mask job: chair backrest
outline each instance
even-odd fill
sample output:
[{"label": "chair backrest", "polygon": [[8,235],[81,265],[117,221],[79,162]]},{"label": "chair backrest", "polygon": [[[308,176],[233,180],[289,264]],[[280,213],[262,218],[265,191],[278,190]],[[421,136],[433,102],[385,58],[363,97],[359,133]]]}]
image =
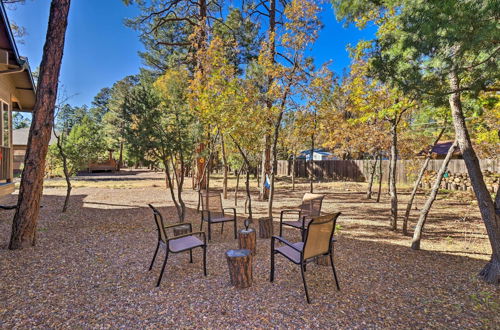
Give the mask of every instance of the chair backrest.
[{"label": "chair backrest", "polygon": [[215,213],[223,213],[222,201],[221,194],[220,192],[212,191],[207,192],[205,189],[200,192],[201,196],[201,200],[202,210],[205,211],[209,211]]},{"label": "chair backrest", "polygon": [[162,215],[157,208],[156,208],[150,204],[147,205],[152,209],[156,226],[157,226],[158,234],[158,239],[166,243],[167,237],[168,239],[167,234],[165,228],[164,220]]},{"label": "chair backrest", "polygon": [[319,216],[321,214],[322,202],[325,196],[323,194],[305,193],[303,197],[301,206],[300,207],[304,215],[310,216],[313,217]]},{"label": "chair backrest", "polygon": [[304,243],[303,258],[306,259],[324,254],[330,252],[331,242],[335,228],[337,219],[341,212],[324,215],[313,218],[309,224],[307,229],[306,238]]}]

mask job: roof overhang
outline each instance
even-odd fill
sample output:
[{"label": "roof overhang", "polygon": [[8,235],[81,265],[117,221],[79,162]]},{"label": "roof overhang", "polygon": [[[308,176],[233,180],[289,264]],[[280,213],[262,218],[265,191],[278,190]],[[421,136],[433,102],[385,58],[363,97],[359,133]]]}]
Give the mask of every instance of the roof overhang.
[{"label": "roof overhang", "polygon": [[36,99],[36,89],[30,67],[27,58],[20,56],[14,38],[6,12],[3,2],[0,1],[0,18],[2,21],[0,24],[0,51],[6,55],[1,57],[0,70],[0,75],[9,75],[15,90],[12,97],[13,110],[18,111],[30,112],[33,111]]}]

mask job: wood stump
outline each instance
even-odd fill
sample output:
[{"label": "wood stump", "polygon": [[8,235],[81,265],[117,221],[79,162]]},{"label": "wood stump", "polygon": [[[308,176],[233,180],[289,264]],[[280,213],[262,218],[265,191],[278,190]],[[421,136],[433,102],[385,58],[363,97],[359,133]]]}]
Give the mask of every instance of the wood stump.
[{"label": "wood stump", "polygon": [[326,256],[321,256],[316,258],[316,264],[319,265],[325,266],[329,266],[331,265],[330,258],[328,255]]},{"label": "wood stump", "polygon": [[237,288],[246,288],[251,286],[253,278],[252,269],[252,258],[251,251],[247,249],[240,249],[236,250],[228,250],[226,253],[226,258],[227,260],[231,284]]},{"label": "wood stump", "polygon": [[273,234],[273,223],[272,218],[266,217],[265,218],[261,218],[257,221],[259,221],[259,238],[271,238]]},{"label": "wood stump", "polygon": [[173,229],[174,236],[178,236],[184,234],[190,233],[191,232],[190,228],[191,227],[187,224],[184,225],[175,227]]},{"label": "wood stump", "polygon": [[248,229],[244,229],[240,230],[238,234],[238,238],[239,248],[242,249],[247,249],[251,251],[252,256],[256,254],[256,232],[254,229],[250,228]]}]

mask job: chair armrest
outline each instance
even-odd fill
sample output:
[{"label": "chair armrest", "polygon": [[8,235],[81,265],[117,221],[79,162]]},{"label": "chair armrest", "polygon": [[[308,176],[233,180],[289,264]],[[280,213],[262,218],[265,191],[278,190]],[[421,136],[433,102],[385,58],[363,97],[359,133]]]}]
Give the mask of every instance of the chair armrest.
[{"label": "chair armrest", "polygon": [[205,232],[201,231],[195,231],[197,232],[193,232],[179,235],[172,238],[167,239],[167,243],[172,240],[178,239],[180,238],[187,237],[195,235],[202,235],[203,237],[203,241],[205,245],[206,243],[206,239]]},{"label": "chair armrest", "polygon": [[299,209],[283,209],[282,211],[281,209],[281,214],[288,213],[299,213],[299,214],[303,211]]},{"label": "chair armrest", "polygon": [[224,207],[223,210],[233,210],[233,214],[235,220],[236,218],[236,210],[237,209],[233,208]]},{"label": "chair armrest", "polygon": [[192,224],[188,222],[186,223],[182,223],[172,224],[164,226],[165,229],[168,229],[180,226],[188,225],[190,229],[191,232],[192,230]]},{"label": "chair armrest", "polygon": [[275,239],[295,250],[300,253],[302,253],[302,251],[293,246],[292,243],[291,243],[285,239],[279,236],[272,236],[272,240],[276,240]]}]

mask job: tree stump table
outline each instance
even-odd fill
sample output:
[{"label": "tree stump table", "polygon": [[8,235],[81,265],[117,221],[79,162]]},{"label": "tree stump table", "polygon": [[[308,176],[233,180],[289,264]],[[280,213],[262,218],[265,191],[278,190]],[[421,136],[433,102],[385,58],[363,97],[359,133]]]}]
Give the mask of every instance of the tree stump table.
[{"label": "tree stump table", "polygon": [[[326,266],[330,266],[331,264],[330,256],[328,255],[326,256],[320,256],[316,258],[315,262],[317,265]],[[337,239],[332,239],[332,256],[334,252],[334,249],[333,244],[335,244],[336,240]]]},{"label": "tree stump table", "polygon": [[190,233],[190,226],[187,224],[183,225],[182,225],[174,227],[173,230],[174,236],[178,236],[184,234]]},{"label": "tree stump table", "polygon": [[272,218],[268,217],[264,217],[266,218],[261,218],[257,221],[259,221],[259,238],[271,238],[273,234],[273,225]]},{"label": "tree stump table", "polygon": [[247,249],[251,251],[253,257],[256,253],[256,232],[253,228],[249,228],[247,229],[243,229],[239,231],[238,235],[239,249]]},{"label": "tree stump table", "polygon": [[252,269],[252,258],[251,251],[247,249],[238,249],[234,250],[228,250],[226,253],[226,258],[227,260],[231,284],[237,288],[246,288],[251,286],[253,278]]}]

